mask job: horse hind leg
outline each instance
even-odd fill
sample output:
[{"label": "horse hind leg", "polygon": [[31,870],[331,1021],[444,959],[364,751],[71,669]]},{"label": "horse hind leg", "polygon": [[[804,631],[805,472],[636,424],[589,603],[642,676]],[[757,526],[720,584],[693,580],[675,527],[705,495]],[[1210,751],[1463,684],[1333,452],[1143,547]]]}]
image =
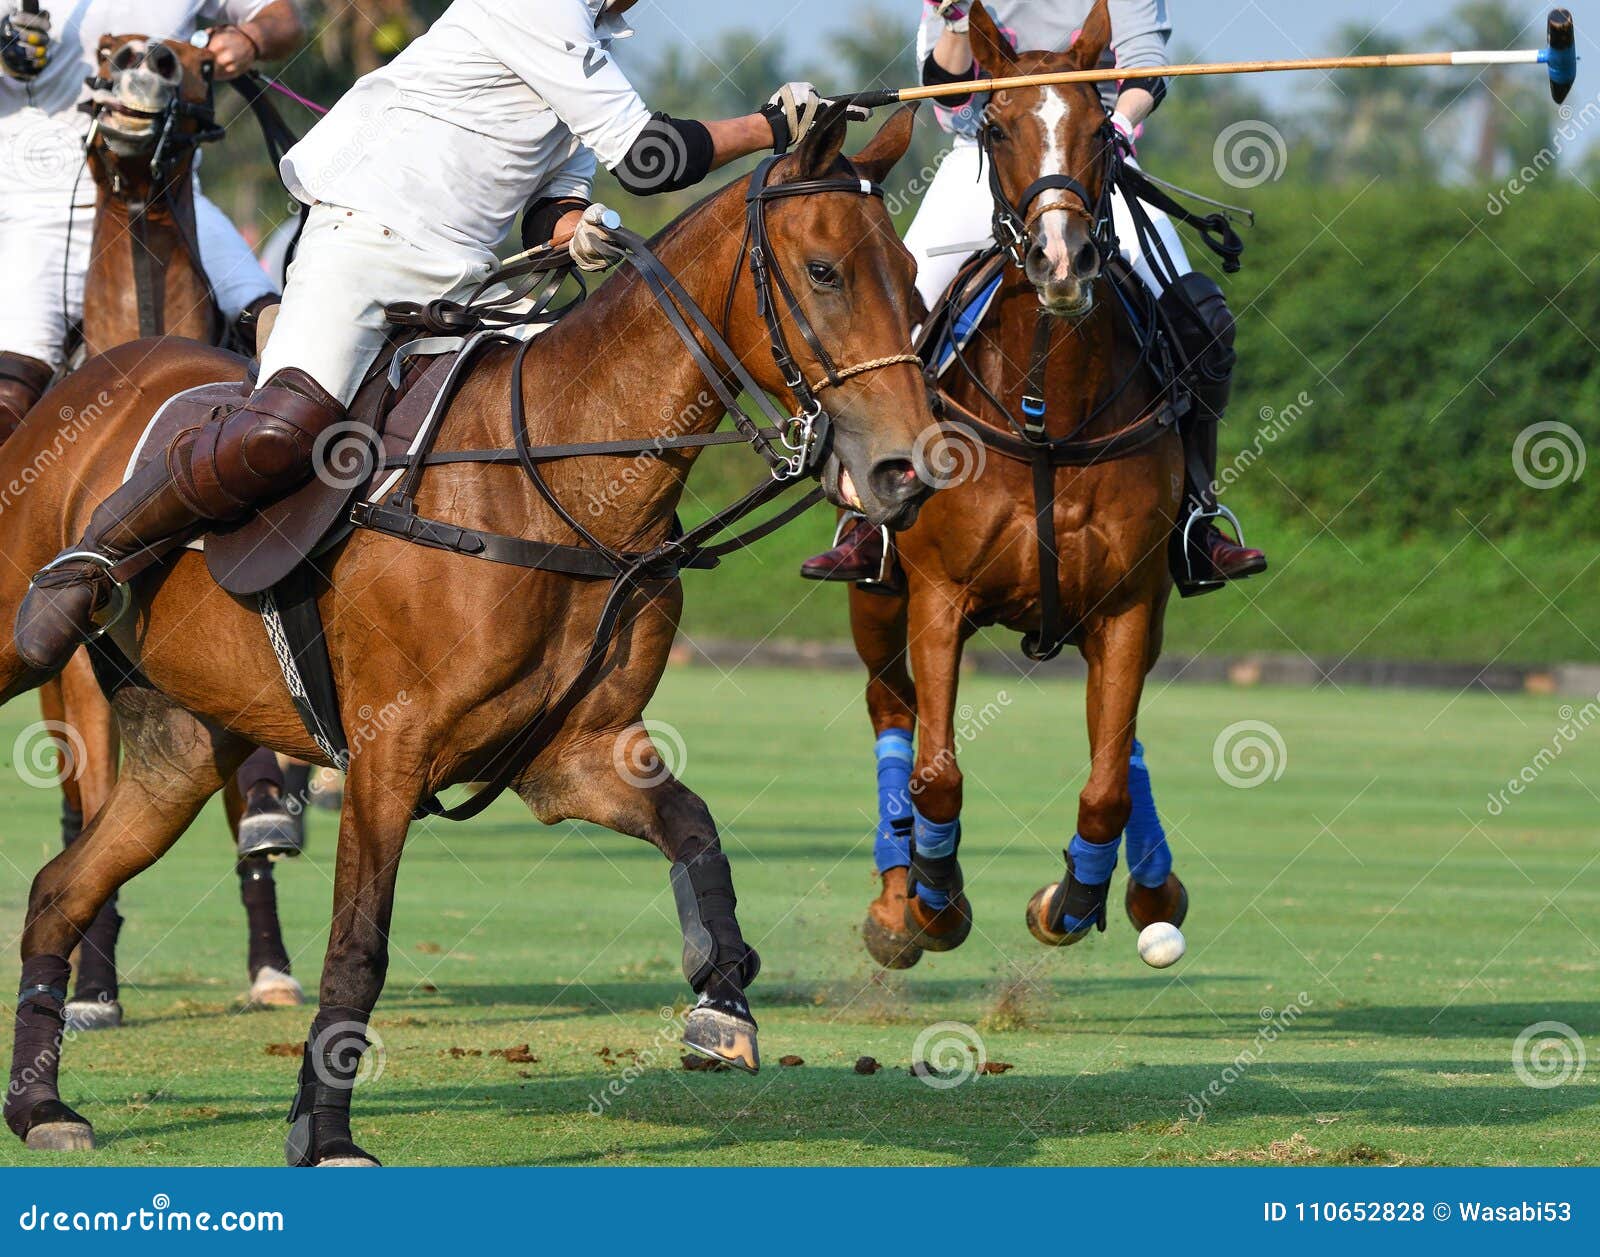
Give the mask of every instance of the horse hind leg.
[{"label": "horse hind leg", "polygon": [[671,862],[669,878],[683,937],[683,972],[698,1000],[684,1018],[683,1044],[694,1052],[754,1073],[760,1068],[756,1024],[745,992],[761,968],[757,951],[745,942],[738,922],[731,870],[709,810],[701,799],[672,776],[642,725],[632,724],[613,736],[597,737],[569,752],[551,774],[538,774],[519,791],[534,813],[548,824],[563,819],[583,819],[650,842]]},{"label": "horse hind leg", "polygon": [[[247,974],[251,983],[246,1000],[253,1008],[298,1006],[304,1002],[304,992],[298,980],[292,976],[290,959],[283,938],[278,912],[273,858],[266,854],[247,854],[236,858],[236,871],[247,922]],[[282,780],[274,753],[257,749],[229,781],[223,791],[225,816],[237,847],[241,821],[248,809],[247,797],[265,781],[278,783],[277,803],[283,807]],[[271,778],[264,778],[266,757],[271,757]]]},{"label": "horse hind leg", "polygon": [[1130,814],[1125,833],[1129,873],[1124,904],[1129,921],[1139,931],[1159,921],[1181,927],[1188,912],[1188,893],[1183,883],[1172,870],[1172,853],[1155,803],[1144,745],[1136,737],[1133,742],[1129,771]]},{"label": "horse hind leg", "polygon": [[22,972],[9,1085],[3,1111],[7,1125],[31,1150],[81,1151],[93,1147],[92,1125],[62,1102],[59,1081],[67,987],[72,972],[69,957],[92,921],[117,888],[157,861],[177,840],[246,752],[243,744],[179,708],[149,689],[121,690],[115,702],[128,753],[123,770],[104,805],[79,838],[46,865],[32,883],[22,942]]}]

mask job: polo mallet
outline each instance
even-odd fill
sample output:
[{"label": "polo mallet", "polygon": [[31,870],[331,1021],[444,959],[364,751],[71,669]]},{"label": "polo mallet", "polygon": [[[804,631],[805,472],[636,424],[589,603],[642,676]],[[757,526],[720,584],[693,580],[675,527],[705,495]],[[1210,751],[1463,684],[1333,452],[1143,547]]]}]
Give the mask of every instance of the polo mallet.
[{"label": "polo mallet", "polygon": [[[1556,8],[1549,14],[1547,46],[1542,49],[1369,55],[1288,60],[1267,60],[1175,65],[1151,69],[1151,73],[1165,78],[1323,70],[1539,64],[1547,66],[1552,96],[1557,104],[1564,102],[1576,80],[1577,64],[1573,18],[1567,9]],[[969,96],[975,93],[1080,83],[1093,84],[1118,81],[1127,77],[1127,70],[1095,69],[962,82],[902,89],[873,90],[833,99],[841,103],[867,108],[878,108],[911,101]]]}]

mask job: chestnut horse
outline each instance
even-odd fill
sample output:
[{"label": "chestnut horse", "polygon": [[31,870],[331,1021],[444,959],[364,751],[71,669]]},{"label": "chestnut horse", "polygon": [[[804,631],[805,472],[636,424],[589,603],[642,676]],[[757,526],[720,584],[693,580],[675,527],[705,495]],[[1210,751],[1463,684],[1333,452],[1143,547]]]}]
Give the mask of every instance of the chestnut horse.
[{"label": "chestnut horse", "polygon": [[[124,34],[101,39],[93,100],[94,120],[85,161],[97,190],[90,263],[85,282],[82,351],[90,357],[143,337],[174,336],[217,345],[228,331],[199,257],[192,178],[198,145],[221,137],[213,117],[211,55],[187,43]],[[119,752],[111,710],[95,678],[86,651],[78,651],[60,677],[40,688],[46,724],[61,746],[64,839],[71,843],[109,795]],[[257,1005],[294,1005],[304,1000],[281,935],[271,861],[263,854],[236,859],[241,896],[247,908],[249,999]],[[76,993],[67,1010],[68,1023],[81,1030],[120,1024],[121,1010],[115,952],[121,921],[114,898],[106,904],[82,941]],[[236,839],[244,802],[237,778],[225,792],[225,812]],[[95,417],[103,405],[81,415],[64,413],[57,417],[76,427]]]},{"label": "chestnut horse", "polygon": [[[700,1000],[685,1014],[684,1041],[695,1050],[755,1070],[757,1029],[744,993],[758,962],[740,934],[729,868],[706,804],[668,773],[632,767],[660,763],[640,717],[666,666],[682,599],[675,565],[641,574],[595,681],[565,702],[611,602],[611,582],[425,548],[361,528],[318,562],[331,573],[318,599],[344,727],[404,696],[407,720],[353,743],[338,839],[330,939],[290,1124],[290,1164],[372,1164],[350,1135],[350,1103],[373,1008],[383,987],[398,863],[414,812],[449,785],[503,779],[544,823],[582,818],[652,842],[673,864],[671,881],[684,931],[684,971]],[[540,463],[536,476],[506,463],[445,463],[421,479],[416,510],[456,525],[567,545],[591,538],[611,552],[648,552],[668,541],[694,453],[680,434],[710,433],[722,419],[700,370],[715,344],[657,303],[663,272],[677,277],[679,296],[721,322],[728,353],[750,383],[827,427],[809,465],[834,503],[853,503],[877,523],[909,524],[928,491],[912,455],[933,420],[911,343],[915,270],[874,185],[906,152],[913,120],[903,111],[847,164],[842,113],[819,122],[796,153],[763,170],[767,190],[749,201],[750,178],[708,197],[653,242],[659,272],[615,275],[588,302],[522,349],[485,348],[442,417],[441,450],[504,449],[511,415],[522,415],[534,440],[616,442],[657,455],[592,455]],[[92,1147],[91,1126],[59,1099],[60,995],[73,945],[112,892],[167,851],[253,743],[328,764],[283,686],[255,683],[278,666],[256,607],[221,591],[198,556],[182,552],[135,582],[132,608],[107,633],[132,670],[113,698],[125,759],[110,799],[79,841],[46,865],[32,886],[22,942],[23,976],[5,1120],[33,1148]],[[128,376],[103,420],[0,526],[13,561],[0,576],[0,623],[9,622],[24,593],[24,578],[78,534],[162,401],[195,384],[242,375],[241,360],[197,345],[116,349],[59,385],[46,404],[73,408]],[[0,645],[0,700],[37,684],[8,640]],[[0,458],[27,460],[43,434],[23,432]],[[554,707],[561,714],[545,737],[525,739]],[[573,503],[608,503],[578,523]],[[677,443],[660,444],[663,414]]]},{"label": "chestnut horse", "polygon": [[[1079,798],[1078,835],[1067,860],[1098,867],[1091,887],[1069,876],[1037,893],[1026,912],[1031,932],[1051,946],[1075,942],[1104,921],[1106,886],[1130,812],[1130,765],[1143,680],[1160,651],[1163,618],[1172,588],[1167,555],[1183,489],[1183,457],[1164,389],[1144,365],[1145,353],[1101,267],[1121,263],[1109,241],[1109,128],[1096,88],[1075,85],[1005,91],[986,108],[984,145],[1016,231],[997,296],[965,353],[971,370],[949,369],[934,409],[953,422],[938,461],[951,475],[898,545],[903,588],[853,587],[850,604],[854,644],[868,671],[867,704],[877,743],[881,803],[877,862],[883,881],[862,929],[869,952],[885,967],[908,968],[927,950],[948,951],[965,940],[973,924],[956,856],[962,798],[955,720],[959,667],[964,643],[976,629],[996,623],[1021,632],[1031,657],[1045,659],[1070,641],[1088,665],[1087,702],[1091,771]],[[982,70],[999,77],[1096,67],[1111,37],[1103,0],[1069,52],[1015,54],[981,4],[971,10],[971,38]],[[1165,840],[1143,825],[1139,851],[1130,832],[1128,912],[1136,925],[1183,918],[1183,885],[1170,872]],[[1135,278],[1121,290],[1135,302],[1150,300]],[[998,406],[1025,419],[1012,426]]]}]

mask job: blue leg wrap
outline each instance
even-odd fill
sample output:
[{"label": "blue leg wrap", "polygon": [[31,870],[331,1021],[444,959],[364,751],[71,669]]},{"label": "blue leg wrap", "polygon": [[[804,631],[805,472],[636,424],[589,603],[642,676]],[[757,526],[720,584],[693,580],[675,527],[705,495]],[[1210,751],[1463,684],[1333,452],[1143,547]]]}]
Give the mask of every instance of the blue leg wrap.
[{"label": "blue leg wrap", "polygon": [[[1074,880],[1090,887],[1109,883],[1115,871],[1121,840],[1120,836],[1108,843],[1092,843],[1075,833],[1069,844],[1068,853],[1072,858]],[[1066,933],[1074,933],[1088,927],[1091,923],[1068,915],[1063,917],[1062,927]]]},{"label": "blue leg wrap", "polygon": [[[913,808],[915,817],[915,838],[918,855],[936,858],[954,855],[959,844],[960,830],[959,818],[948,822],[932,822]],[[938,910],[947,906],[950,900],[946,891],[920,885],[915,888],[916,896],[931,909]]]},{"label": "blue leg wrap", "polygon": [[878,737],[875,744],[879,819],[874,853],[876,868],[881,873],[893,868],[909,866],[912,829],[912,808],[909,789],[914,754],[911,734],[904,729],[891,728]]},{"label": "blue leg wrap", "polygon": [[1130,761],[1129,785],[1132,802],[1132,809],[1126,831],[1130,874],[1137,883],[1148,888],[1159,888],[1165,884],[1172,867],[1172,856],[1165,832],[1158,815],[1142,744],[1135,740]]}]

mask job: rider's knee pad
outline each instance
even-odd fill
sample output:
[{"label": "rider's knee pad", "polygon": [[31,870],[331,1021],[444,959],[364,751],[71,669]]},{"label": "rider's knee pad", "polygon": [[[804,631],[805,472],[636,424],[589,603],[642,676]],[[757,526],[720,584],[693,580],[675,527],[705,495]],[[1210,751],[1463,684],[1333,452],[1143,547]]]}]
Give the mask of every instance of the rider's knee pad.
[{"label": "rider's knee pad", "polygon": [[1161,303],[1180,340],[1184,356],[1207,380],[1224,381],[1231,375],[1235,360],[1236,323],[1222,290],[1210,277],[1197,271],[1184,276],[1161,297]]}]

